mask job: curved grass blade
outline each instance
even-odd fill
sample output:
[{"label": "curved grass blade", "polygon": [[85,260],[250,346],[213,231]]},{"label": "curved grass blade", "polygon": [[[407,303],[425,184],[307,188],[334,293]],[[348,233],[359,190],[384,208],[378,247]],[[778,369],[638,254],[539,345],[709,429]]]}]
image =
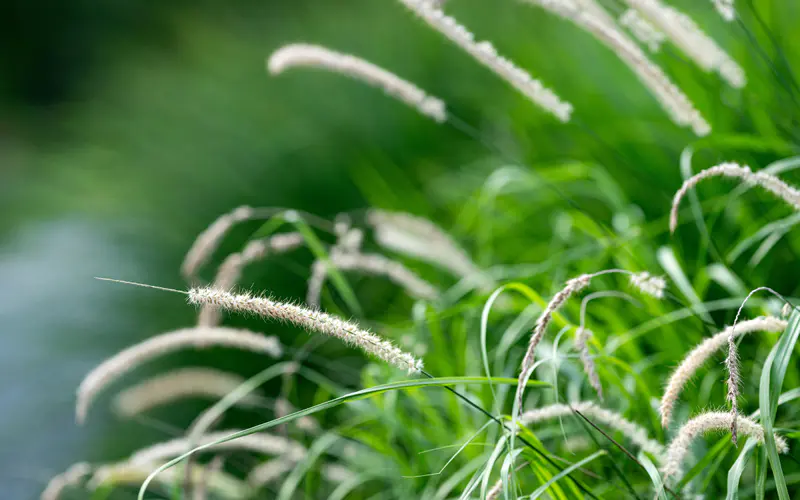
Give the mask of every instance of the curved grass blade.
[{"label": "curved grass blade", "polygon": [[307,223],[298,215],[289,214],[283,215],[289,223],[293,224],[298,231],[304,238],[309,248],[316,258],[322,260],[326,266],[332,282],[352,313],[356,315],[361,315],[362,311],[356,295],[341,272],[336,267],[331,264],[329,257],[322,243]]},{"label": "curved grass blade", "polygon": [[[781,394],[778,400],[778,406],[780,406],[787,402],[795,400],[800,398],[800,388],[796,388],[785,392]],[[751,418],[756,419],[760,418],[760,409],[751,414]]]},{"label": "curved grass blade", "polygon": [[714,324],[713,320],[703,305],[702,301],[697,295],[688,278],[681,267],[676,257],[672,248],[664,246],[657,250],[657,259],[659,263],[672,280],[706,323]]},{"label": "curved grass blade", "polygon": [[[488,491],[491,474],[495,464],[499,458],[505,447],[508,435],[503,435],[495,447],[487,462],[485,470],[481,479],[481,483],[480,498],[485,498]],[[464,497],[462,494],[462,500]]]},{"label": "curved grass blade", "polygon": [[607,454],[606,450],[600,450],[564,469],[550,479],[544,484],[536,490],[534,492],[530,497],[531,500],[535,500],[544,494],[549,489],[551,485],[571,472],[596,459]]},{"label": "curved grass blade", "polygon": [[756,463],[756,483],[755,496],[756,500],[764,500],[766,489],[766,482],[768,465],[767,452],[766,448],[762,446],[759,450]]},{"label": "curved grass blade", "polygon": [[727,489],[726,500],[738,500],[739,496],[738,493],[741,476],[754,449],[758,442],[752,438],[748,438],[739,456],[729,470],[727,478]]},{"label": "curved grass blade", "polygon": [[706,267],[706,273],[710,279],[724,288],[731,295],[736,297],[741,296],[747,296],[748,290],[742,280],[729,269],[720,263],[715,263]]},{"label": "curved grass blade", "polygon": [[326,433],[315,441],[313,445],[308,450],[303,460],[295,466],[284,480],[276,498],[278,500],[289,500],[294,496],[303,478],[307,472],[318,459],[328,449],[337,441],[341,439],[339,435],[332,433]]},{"label": "curved grass blade", "polygon": [[[539,295],[527,286],[521,283],[513,282],[502,286],[496,289],[487,300],[482,310],[480,325],[480,344],[482,361],[487,379],[491,379],[488,356],[487,345],[488,317],[494,303],[502,292],[509,290],[514,290],[518,292],[534,303],[544,302]],[[493,385],[490,382],[490,387],[493,397],[495,397]]]},{"label": "curved grass blade", "polygon": [[779,458],[773,432],[773,424],[785,375],[796,343],[800,334],[800,313],[795,309],[790,316],[787,328],[770,353],[762,369],[759,392],[759,404],[761,420],[765,435],[764,444],[773,473],[776,489],[780,500],[790,500],[788,489]]},{"label": "curved grass blade", "polygon": [[[338,406],[352,401],[356,401],[376,395],[391,391],[405,389],[413,389],[432,386],[438,387],[462,384],[473,384],[484,385],[490,383],[485,377],[447,377],[401,381],[363,389],[290,414],[252,427],[232,434],[215,441],[197,447],[162,465],[149,475],[139,490],[138,500],[143,500],[147,487],[157,474],[174,466],[195,453],[219,444],[290,422],[299,418]],[[517,378],[497,378],[490,379],[492,383],[517,385]],[[526,385],[530,387],[546,387],[550,384],[537,381],[528,381]]]},{"label": "curved grass blade", "polygon": [[665,490],[665,486],[657,467],[645,453],[640,452],[637,457],[642,466],[650,477],[653,484],[654,489],[656,493],[655,498],[657,500],[668,500]]},{"label": "curved grass blade", "polygon": [[190,440],[201,435],[229,409],[234,406],[243,398],[268,381],[284,373],[291,362],[282,362],[271,366],[246,380],[232,391],[227,394],[202,414],[202,415],[192,426],[193,431],[190,434]]}]

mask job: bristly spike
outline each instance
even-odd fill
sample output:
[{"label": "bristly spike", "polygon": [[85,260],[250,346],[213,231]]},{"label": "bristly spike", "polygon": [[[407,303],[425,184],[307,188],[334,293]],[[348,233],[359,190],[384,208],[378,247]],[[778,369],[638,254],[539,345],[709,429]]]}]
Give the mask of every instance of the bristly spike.
[{"label": "bristly spike", "polygon": [[698,173],[686,180],[675,194],[672,203],[670,214],[670,230],[673,234],[678,225],[678,208],[683,197],[702,180],[717,176],[721,176],[742,179],[744,182],[759,186],[793,206],[796,210],[800,210],[800,191],[782,181],[778,178],[765,172],[752,172],[749,167],[730,162],[720,164],[709,168]]},{"label": "bristly spike", "polygon": [[422,19],[432,28],[439,32],[474,58],[508,83],[533,102],[563,122],[569,121],[573,109],[571,104],[561,100],[553,91],[545,87],[539,80],[535,79],[527,72],[499,54],[490,42],[486,41],[476,42],[474,35],[452,17],[445,14],[436,3],[430,0],[400,0],[400,2]]},{"label": "bristly spike", "polygon": [[190,283],[197,281],[197,272],[211,257],[224,237],[235,224],[252,218],[255,214],[255,210],[248,206],[241,206],[217,218],[214,222],[198,235],[186,255],[181,267],[182,276]]},{"label": "bristly spike", "polygon": [[[741,66],[734,60],[687,15],[671,6],[665,4],[660,0],[625,0],[628,5],[633,8],[665,34],[668,39],[681,50],[702,69],[707,72],[715,71],[731,86],[735,88],[743,88],[746,84],[746,75]],[[719,3],[726,3],[730,0],[713,0]]]},{"label": "bristly spike", "polygon": [[[306,456],[306,449],[296,441],[262,432],[243,436],[223,442],[205,449],[244,449],[271,455],[279,455],[296,462]],[[161,462],[173,458],[186,452],[189,447],[189,438],[182,437],[152,445],[134,452],[130,457],[129,463],[137,465],[144,465]],[[200,437],[198,441],[193,443],[195,446],[209,444],[233,434],[241,431],[237,430],[224,430],[206,434]]]},{"label": "bristly spike", "polygon": [[383,247],[391,251],[424,261],[446,270],[456,276],[466,280],[484,292],[489,293],[497,287],[496,282],[474,263],[467,253],[449,234],[432,222],[419,216],[401,212],[391,212],[373,208],[367,215],[367,221],[373,228],[376,241]]},{"label": "bristly spike", "polygon": [[[213,287],[221,289],[233,289],[239,282],[246,267],[255,262],[272,255],[280,255],[301,247],[306,241],[299,232],[287,232],[273,235],[269,237],[250,241],[241,252],[231,254],[220,264],[215,277]],[[198,314],[198,326],[218,326],[221,321],[221,315],[219,310],[210,306],[204,306]]]},{"label": "bristly spike", "polygon": [[234,312],[254,314],[264,318],[276,319],[288,322],[307,330],[317,332],[337,338],[366,352],[390,364],[406,370],[410,373],[419,373],[422,368],[422,361],[396,347],[390,342],[373,333],[361,328],[356,324],[317,310],[313,310],[293,304],[275,301],[265,297],[255,297],[249,294],[234,294],[227,291],[210,288],[194,288],[189,291],[189,303],[197,306],[210,305]]},{"label": "bristly spike", "polygon": [[[727,412],[706,412],[695,416],[679,429],[677,434],[668,446],[666,459],[662,468],[662,473],[665,481],[676,483],[681,479],[683,472],[683,465],[686,457],[695,438],[708,432],[717,431],[725,431],[729,430],[730,416]],[[750,419],[742,416],[737,416],[737,426],[741,433],[753,438],[759,443],[764,444],[764,430],[762,426]],[[778,435],[774,436],[779,453],[785,453],[789,450],[786,440]]]},{"label": "bristly spike", "polygon": [[332,255],[331,262],[335,267],[347,271],[359,271],[378,276],[384,276],[402,288],[412,297],[431,301],[439,297],[439,291],[434,286],[420,277],[401,263],[390,259],[380,254],[368,253],[349,252]]},{"label": "bristly spike", "polygon": [[66,471],[53,477],[48,483],[44,491],[41,493],[40,500],[58,500],[66,489],[76,486],[87,476],[91,473],[92,467],[87,462],[80,462],[70,466]]},{"label": "bristly spike", "polygon": [[675,123],[681,126],[690,126],[698,137],[706,135],[711,131],[710,126],[700,114],[689,99],[647,55],[628,37],[619,29],[617,25],[601,6],[592,0],[523,0],[524,2],[539,6],[573,23],[589,33],[615,53],[633,72],[659,102]]},{"label": "bristly spike", "polygon": [[665,449],[663,445],[650,438],[646,430],[639,425],[626,419],[617,412],[601,407],[590,401],[584,401],[566,404],[553,404],[525,412],[520,416],[520,424],[528,426],[535,423],[556,418],[570,415],[577,411],[599,422],[620,432],[643,451],[650,453],[659,461],[663,460],[665,455]]},{"label": "bristly spike", "polygon": [[725,346],[729,341],[750,333],[763,331],[768,332],[775,332],[782,331],[787,327],[787,322],[778,318],[765,316],[739,323],[735,327],[729,327],[700,343],[685,357],[671,375],[665,389],[660,405],[661,422],[663,427],[667,428],[670,424],[674,407],[685,385],[708,359]]},{"label": "bristly spike", "polygon": [[734,4],[734,0],[712,0],[715,8],[720,15],[725,21],[730,22],[734,21],[736,17],[736,12]]},{"label": "bristly spike", "polygon": [[588,348],[588,340],[593,334],[590,330],[580,325],[576,332],[574,342],[576,350],[577,350],[590,384],[597,394],[599,399],[603,402],[603,392],[602,387],[596,367]]},{"label": "bristly spike", "polygon": [[662,43],[666,40],[666,36],[640,15],[636,9],[629,8],[619,17],[619,24],[628,28],[631,33],[643,44],[647,46],[650,51],[655,53],[659,51]]},{"label": "bristly spike", "polygon": [[77,390],[76,419],[79,424],[84,422],[92,401],[106,386],[136,367],[158,356],[186,348],[204,348],[214,346],[222,346],[243,349],[278,357],[282,354],[282,347],[277,337],[269,337],[246,330],[220,327],[197,327],[177,330],[158,335],[128,348],[105,360],[85,377]]},{"label": "bristly spike", "polygon": [[439,123],[446,121],[447,117],[445,103],[440,99],[432,96],[410,82],[370,62],[355,56],[334,51],[318,45],[296,43],[281,47],[270,56],[267,63],[268,70],[273,76],[295,67],[308,67],[326,69],[361,81],[374,87],[381,88],[386,94],[399,100]]},{"label": "bristly spike", "polygon": [[580,275],[567,281],[564,288],[554,295],[538,318],[531,334],[527,350],[522,360],[515,397],[515,403],[520,413],[523,409],[523,401],[524,389],[532,373],[535,359],[535,350],[543,338],[554,313],[574,294],[588,287],[593,278],[603,275],[617,273],[631,275],[639,280],[647,283],[641,290],[651,295],[659,289],[661,277],[656,280],[659,285],[654,285],[651,281],[654,277],[648,274],[643,279],[644,273],[636,274],[630,271],[621,269],[608,269],[593,273]]},{"label": "bristly spike", "polygon": [[[113,405],[116,413],[125,418],[130,418],[144,413],[153,408],[182,399],[189,397],[203,396],[218,399],[223,397],[245,382],[245,378],[233,373],[205,367],[182,367],[162,374],[156,375],[121,392],[115,397]],[[239,402],[242,406],[253,405],[258,402],[258,398],[252,395],[247,395]]]},{"label": "bristly spike", "polygon": [[638,289],[640,291],[657,299],[663,299],[667,283],[665,279],[661,276],[655,276],[646,271],[638,273],[631,274],[630,281],[631,285]]}]

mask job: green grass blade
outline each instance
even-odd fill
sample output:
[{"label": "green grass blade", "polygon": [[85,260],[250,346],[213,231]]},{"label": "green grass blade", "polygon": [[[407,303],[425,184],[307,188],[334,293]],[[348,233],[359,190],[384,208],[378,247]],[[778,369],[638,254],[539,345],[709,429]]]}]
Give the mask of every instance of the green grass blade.
[{"label": "green grass blade", "polygon": [[658,468],[646,454],[640,452],[637,457],[637,458],[644,468],[649,476],[653,484],[654,490],[656,493],[656,500],[668,500],[665,490],[665,486]]},{"label": "green grass blade", "polygon": [[738,500],[739,497],[738,493],[741,476],[754,449],[758,442],[752,438],[748,438],[742,451],[737,459],[728,471],[727,482],[727,489],[726,500]]},{"label": "green grass blade", "polygon": [[248,379],[218,401],[202,414],[199,420],[193,425],[191,433],[189,437],[190,442],[203,434],[222,414],[260,386],[270,380],[284,373],[291,362],[282,362],[269,367]]},{"label": "green grass blade", "polygon": [[[503,435],[499,440],[487,462],[485,470],[481,479],[481,484],[480,497],[481,499],[485,498],[489,488],[489,483],[494,466],[506,446],[506,442],[508,438],[508,435]],[[462,494],[462,500],[464,497]]]},{"label": "green grass blade", "polygon": [[531,500],[535,500],[545,493],[551,486],[555,482],[569,474],[573,471],[598,458],[607,454],[606,450],[600,450],[585,458],[573,464],[556,474],[536,490],[534,492],[530,497]]},{"label": "green grass blade", "polygon": [[660,247],[657,252],[657,258],[659,263],[684,296],[687,298],[693,307],[705,322],[713,323],[713,320],[705,308],[701,300],[696,293],[689,280],[679,263],[672,248],[668,247]]},{"label": "green grass blade", "polygon": [[675,488],[676,491],[680,491],[699,474],[707,470],[718,457],[726,452],[729,448],[733,446],[729,437],[725,437],[718,440],[718,442],[705,454],[701,460],[684,475],[678,483]]},{"label": "green grass blade", "polygon": [[770,465],[772,469],[776,488],[780,500],[790,500],[788,489],[781,465],[773,432],[773,426],[783,381],[796,343],[800,334],[800,313],[793,311],[786,330],[772,350],[764,364],[762,371],[759,392],[759,402],[761,421],[764,430],[765,446]]},{"label": "green grass blade", "polygon": [[304,238],[309,248],[316,258],[322,260],[325,264],[332,282],[352,313],[356,315],[362,315],[362,310],[355,293],[349,285],[343,274],[334,266],[331,263],[326,250],[321,241],[307,223],[297,215],[296,217],[287,217],[287,221],[294,225],[298,231]]},{"label": "green grass blade", "polygon": [[[480,342],[482,361],[484,369],[487,379],[491,379],[487,346],[488,322],[489,315],[494,304],[500,294],[507,290],[512,290],[518,292],[533,303],[541,305],[543,307],[546,305],[543,300],[536,292],[526,285],[518,282],[511,282],[496,289],[487,300],[482,310],[481,316],[480,333]],[[560,315],[557,321],[565,324],[565,320]],[[490,388],[494,398],[494,388],[490,383]]]},{"label": "green grass blade", "polygon": [[759,454],[757,455],[756,468],[756,479],[755,500],[764,500],[765,496],[768,464],[767,453],[766,448],[762,446],[759,450]]}]

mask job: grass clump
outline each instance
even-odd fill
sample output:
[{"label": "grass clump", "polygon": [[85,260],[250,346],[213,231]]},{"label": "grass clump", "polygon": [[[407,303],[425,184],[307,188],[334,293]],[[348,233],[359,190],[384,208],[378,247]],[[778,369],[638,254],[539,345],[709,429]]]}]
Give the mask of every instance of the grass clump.
[{"label": "grass clump", "polygon": [[[222,216],[197,238],[180,269],[188,283],[188,303],[199,308],[198,326],[154,337],[106,361],[79,388],[78,419],[84,421],[90,402],[111,382],[152,357],[177,348],[226,345],[270,354],[263,371],[249,379],[229,381],[225,395],[202,386],[220,399],[180,436],[117,462],[73,469],[58,478],[43,498],[53,500],[64,487],[116,487],[135,477],[142,500],[151,484],[169,497],[186,498],[199,492],[224,498],[457,498],[679,498],[685,494],[765,497],[768,491],[764,458],[750,474],[746,459],[754,444],[740,451],[726,439],[710,447],[698,438],[710,431],[741,433],[764,447],[778,495],[786,499],[800,469],[778,454],[791,449],[794,392],[781,393],[785,378],[797,383],[800,372],[788,368],[797,335],[796,314],[788,322],[774,316],[772,303],[754,300],[747,304],[755,318],[719,328],[743,302],[745,285],[765,286],[757,274],[736,268],[718,252],[756,224],[740,213],[720,215],[715,232],[698,215],[735,197],[701,198],[692,191],[702,179],[717,175],[740,177],[796,205],[796,189],[771,173],[753,172],[730,161],[688,177],[662,213],[647,218],[632,200],[624,181],[607,174],[601,165],[564,161],[535,167],[478,166],[468,174],[443,175],[439,182],[469,197],[450,228],[419,215],[374,207],[329,221],[292,211],[243,207]],[[726,157],[750,146],[762,155],[771,141],[753,136],[716,135],[689,97],[695,86],[680,87],[626,35],[604,3],[538,0],[538,4],[579,25],[617,52],[680,125],[690,125],[703,139],[692,144]],[[581,113],[487,42],[482,42],[432,0],[401,0],[401,4],[552,116],[550,126],[571,127]],[[365,61],[314,46],[291,45],[272,55],[272,73],[297,65],[323,66],[382,87],[426,116],[486,143],[442,101]],[[703,70],[716,72],[737,93],[746,83],[743,69],[684,13],[653,0],[630,0],[627,5]],[[744,341],[755,355],[736,369],[744,393],[755,394],[754,382],[760,375],[759,416],[739,416],[737,391],[734,414],[714,411],[687,416],[724,401],[713,389],[726,377],[712,366],[694,390],[686,385],[715,352]],[[313,253],[312,262],[294,261],[307,284],[306,305],[235,288],[267,256],[284,254],[303,245]],[[267,382],[274,399],[269,415],[237,431],[207,431],[224,413]],[[213,260],[234,225],[262,219],[262,226],[221,262],[212,285],[203,287],[198,271]],[[677,226],[680,200],[689,195],[696,223],[703,231],[696,255],[685,256],[681,240],[663,241]],[[611,301],[578,307],[571,299],[597,283],[620,297],[626,284],[644,295],[639,308],[620,307]],[[221,311],[240,314],[225,320],[303,329],[313,335],[282,334],[289,342],[222,325]],[[524,224],[544,215],[554,220],[546,235],[526,236]],[[786,331],[761,370],[768,338],[745,333]],[[173,401],[156,393],[170,384],[146,389],[158,404]],[[325,342],[331,337],[359,349],[348,352]],[[388,283],[360,279],[351,271],[386,277]],[[577,354],[562,340],[574,331]],[[314,426],[285,425],[314,417]],[[286,223],[295,231],[270,235]],[[657,273],[659,262],[675,287]],[[747,212],[748,204],[735,201],[738,212]],[[734,7],[718,3],[726,17]],[[499,295],[510,288],[520,296]],[[232,466],[219,465],[231,454]]]}]

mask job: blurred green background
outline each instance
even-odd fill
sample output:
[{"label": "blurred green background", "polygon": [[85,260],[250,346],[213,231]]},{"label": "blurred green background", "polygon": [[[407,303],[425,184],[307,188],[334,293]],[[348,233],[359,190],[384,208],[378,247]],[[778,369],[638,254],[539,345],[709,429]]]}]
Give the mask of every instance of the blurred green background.
[{"label": "blurred green background", "polygon": [[[459,20],[575,105],[575,123],[560,125],[408,13],[398,2],[373,0],[193,2],[169,1],[60,2],[9,0],[0,21],[0,313],[3,334],[0,365],[0,474],[5,498],[34,498],[51,475],[78,459],[109,460],[165,434],[157,426],[117,422],[99,401],[84,428],[73,423],[74,392],[82,376],[109,354],[158,332],[191,324],[196,313],[178,297],[94,281],[93,276],[108,276],[180,288],[178,267],[194,236],[217,216],[241,204],[294,207],[326,217],[371,206],[414,212],[440,222],[474,252],[476,233],[464,211],[490,172],[509,165],[577,182],[579,189],[559,195],[546,188],[514,200],[496,212],[493,253],[477,252],[482,264],[536,264],[551,256],[554,228],[574,209],[614,230],[614,211],[600,202],[605,194],[592,169],[614,178],[629,213],[640,214],[648,249],[669,243],[665,218],[671,195],[680,183],[679,154],[696,137],[673,125],[628,69],[588,35],[538,9],[512,1],[449,0],[445,5]],[[756,166],[797,153],[800,92],[788,67],[800,61],[800,4],[791,1],[739,0],[741,23],[724,24],[707,1],[670,1],[690,14],[746,68],[749,84],[742,92],[730,89],[714,75],[704,74],[671,47],[654,57],[688,94],[715,129],[711,137],[697,143],[694,170],[725,160],[740,160]],[[442,98],[471,131],[435,124],[375,90],[336,75],[299,70],[271,79],[264,70],[264,57],[285,42],[315,42],[367,58],[402,75]],[[305,254],[264,264],[242,284],[270,290],[282,297],[303,297],[310,255]],[[797,287],[784,263],[794,261],[798,241],[786,237],[773,250],[774,259],[739,270],[748,284],[767,284],[788,294]],[[676,248],[689,272],[712,258],[689,223]],[[253,374],[261,367],[256,357],[214,356],[213,364]],[[743,207],[755,227],[790,211],[772,204]],[[158,416],[161,421],[184,427],[202,406],[185,405]],[[721,219],[726,231],[714,244],[728,250],[741,237],[734,222]],[[139,373],[187,360],[210,363],[211,355],[173,356]],[[392,296],[379,292],[362,297],[371,312],[380,311]],[[258,224],[238,229],[223,249],[233,251]],[[636,260],[655,267],[655,255],[635,246]],[[284,326],[261,325],[260,330],[291,335]],[[622,12],[621,3],[602,1],[615,15]],[[358,385],[357,370],[341,381]]]}]

